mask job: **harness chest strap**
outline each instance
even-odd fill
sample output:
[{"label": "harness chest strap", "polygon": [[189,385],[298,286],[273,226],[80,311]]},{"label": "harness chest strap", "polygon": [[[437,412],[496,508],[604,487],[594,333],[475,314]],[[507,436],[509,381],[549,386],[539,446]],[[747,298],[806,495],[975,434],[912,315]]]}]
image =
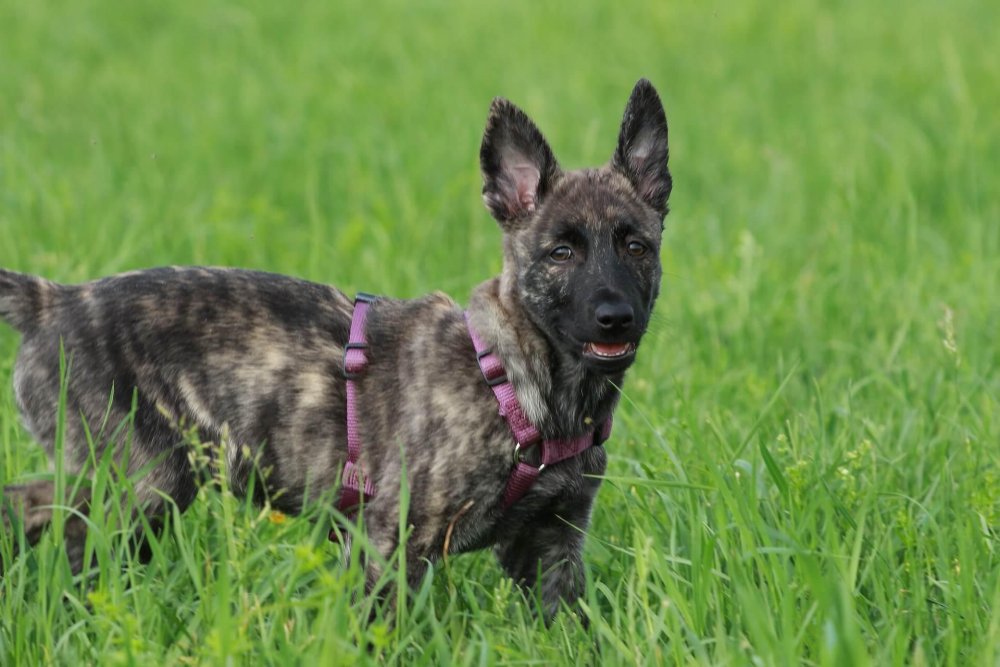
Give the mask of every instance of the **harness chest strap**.
[{"label": "harness chest strap", "polygon": [[[485,380],[492,390],[498,402],[500,415],[504,417],[515,439],[514,456],[515,467],[508,480],[503,497],[503,509],[508,508],[520,499],[531,487],[543,469],[547,466],[576,456],[592,446],[599,445],[609,438],[613,422],[610,417],[596,430],[571,439],[544,439],[525,414],[512,385],[508,379],[499,356],[485,343],[472,326],[468,313],[466,313],[466,324],[476,352],[479,365]],[[522,460],[523,452],[537,445],[540,450],[540,463],[537,467]]]}]

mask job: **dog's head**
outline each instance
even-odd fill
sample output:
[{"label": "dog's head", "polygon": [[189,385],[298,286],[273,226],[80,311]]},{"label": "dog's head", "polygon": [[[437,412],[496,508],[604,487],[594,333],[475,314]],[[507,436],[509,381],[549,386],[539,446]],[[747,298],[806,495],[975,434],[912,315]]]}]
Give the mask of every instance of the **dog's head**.
[{"label": "dog's head", "polygon": [[557,348],[580,357],[586,366],[599,372],[618,373],[632,364],[638,342],[646,329],[661,281],[660,242],[672,182],[668,167],[668,128],[662,104],[652,84],[643,78],[636,85],[626,107],[615,152],[607,165],[597,169],[562,171],[542,134],[524,112],[500,97],[491,106],[480,154],[484,202],[505,233],[504,279],[513,286],[527,313]]}]

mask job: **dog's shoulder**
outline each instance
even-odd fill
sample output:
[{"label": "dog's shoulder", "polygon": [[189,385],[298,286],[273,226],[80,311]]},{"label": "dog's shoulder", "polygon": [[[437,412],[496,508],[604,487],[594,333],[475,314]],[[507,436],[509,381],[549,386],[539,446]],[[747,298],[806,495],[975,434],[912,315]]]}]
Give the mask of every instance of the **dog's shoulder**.
[{"label": "dog's shoulder", "polygon": [[463,311],[461,307],[452,297],[441,291],[436,291],[425,295],[411,299],[381,299],[376,310],[381,313],[383,317],[394,318],[405,318],[411,321],[406,325],[409,329],[416,324],[416,320],[425,321],[444,317],[450,319],[460,318]]},{"label": "dog's shoulder", "polygon": [[369,338],[375,348],[394,348],[401,358],[407,358],[412,365],[428,372],[450,375],[456,358],[468,357],[474,365],[475,357],[466,327],[463,308],[444,292],[434,292],[412,299],[405,300],[383,299],[372,311],[369,321]]},{"label": "dog's shoulder", "polygon": [[443,312],[450,311],[454,311],[460,309],[459,304],[447,294],[441,291],[435,291],[419,299],[424,303],[426,307],[432,310],[438,310]]}]

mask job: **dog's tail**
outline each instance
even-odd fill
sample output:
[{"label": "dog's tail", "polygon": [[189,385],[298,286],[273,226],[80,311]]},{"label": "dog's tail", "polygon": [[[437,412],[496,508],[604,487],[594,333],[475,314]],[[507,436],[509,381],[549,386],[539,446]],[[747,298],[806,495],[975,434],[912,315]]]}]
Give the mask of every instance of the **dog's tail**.
[{"label": "dog's tail", "polygon": [[41,278],[0,269],[0,319],[5,320],[20,332],[25,333],[33,331],[42,323],[47,305],[51,303],[59,285]]}]

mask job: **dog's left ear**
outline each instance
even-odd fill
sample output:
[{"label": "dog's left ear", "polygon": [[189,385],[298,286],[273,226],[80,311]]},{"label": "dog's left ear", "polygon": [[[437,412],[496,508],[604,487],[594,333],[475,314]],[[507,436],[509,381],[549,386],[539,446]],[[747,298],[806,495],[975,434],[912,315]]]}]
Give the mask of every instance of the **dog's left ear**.
[{"label": "dog's left ear", "polygon": [[616,150],[612,159],[612,166],[627,177],[640,197],[663,218],[669,209],[667,203],[672,187],[672,181],[668,166],[668,126],[663,106],[653,85],[647,79],[640,79],[634,87],[624,113]]},{"label": "dog's left ear", "polygon": [[528,116],[511,102],[501,98],[495,98],[491,106],[481,146],[480,161],[483,178],[483,199],[490,212],[505,230],[510,228],[518,221],[532,216],[550,189],[560,172],[557,161],[542,134]]}]

